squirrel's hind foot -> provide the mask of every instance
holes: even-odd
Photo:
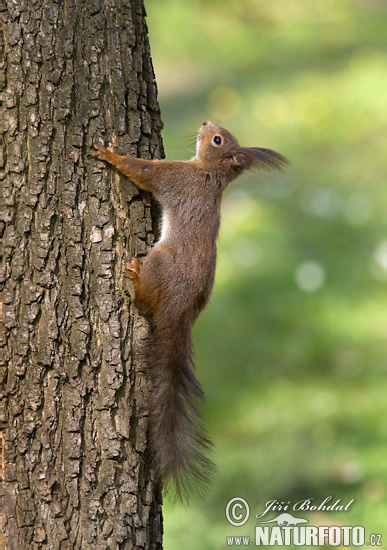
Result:
[[[131,261],[126,263],[125,265],[125,269],[124,276],[132,279],[133,280],[138,280],[139,274],[140,274],[141,266],[140,262],[136,258],[132,258]]]

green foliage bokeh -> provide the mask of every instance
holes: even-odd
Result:
[[[295,502],[312,497],[316,505],[330,495],[345,502],[355,499],[348,512],[310,512],[307,516],[311,525],[326,524],[364,525],[367,533],[383,533],[386,509],[387,277],[387,174],[387,4],[377,0],[239,0],[147,0],[149,33],[165,129],[163,134],[167,159],[187,159],[194,155],[196,131],[206,118],[227,127],[243,145],[270,147],[288,156],[292,165],[282,175],[249,174],[231,186],[224,199],[216,283],[211,303],[194,328],[197,374],[207,395],[206,420],[215,448],[214,457],[220,472],[205,498],[183,506],[165,500],[165,550],[214,550],[226,548],[226,535],[254,535],[255,516],[270,499]],[[227,524],[224,511],[228,500],[238,495],[249,501],[252,517],[242,529]]]

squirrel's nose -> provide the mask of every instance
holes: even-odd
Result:
[[[203,126],[209,125],[210,126],[214,124],[210,121],[208,120],[204,122],[203,121]]]

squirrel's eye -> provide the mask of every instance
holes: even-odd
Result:
[[[222,144],[222,140],[221,136],[217,135],[213,138],[213,143],[218,146],[220,146]]]

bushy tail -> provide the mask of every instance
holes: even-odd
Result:
[[[204,399],[202,390],[190,367],[192,363],[191,325],[187,322],[182,322],[165,326],[153,326],[147,350],[147,367],[152,385],[149,408],[150,412],[149,427],[151,453],[154,467],[158,476],[163,482],[165,486],[174,485],[177,497],[183,500],[193,491],[201,492],[210,479],[214,467],[208,456],[211,446],[202,423],[201,407]]]

